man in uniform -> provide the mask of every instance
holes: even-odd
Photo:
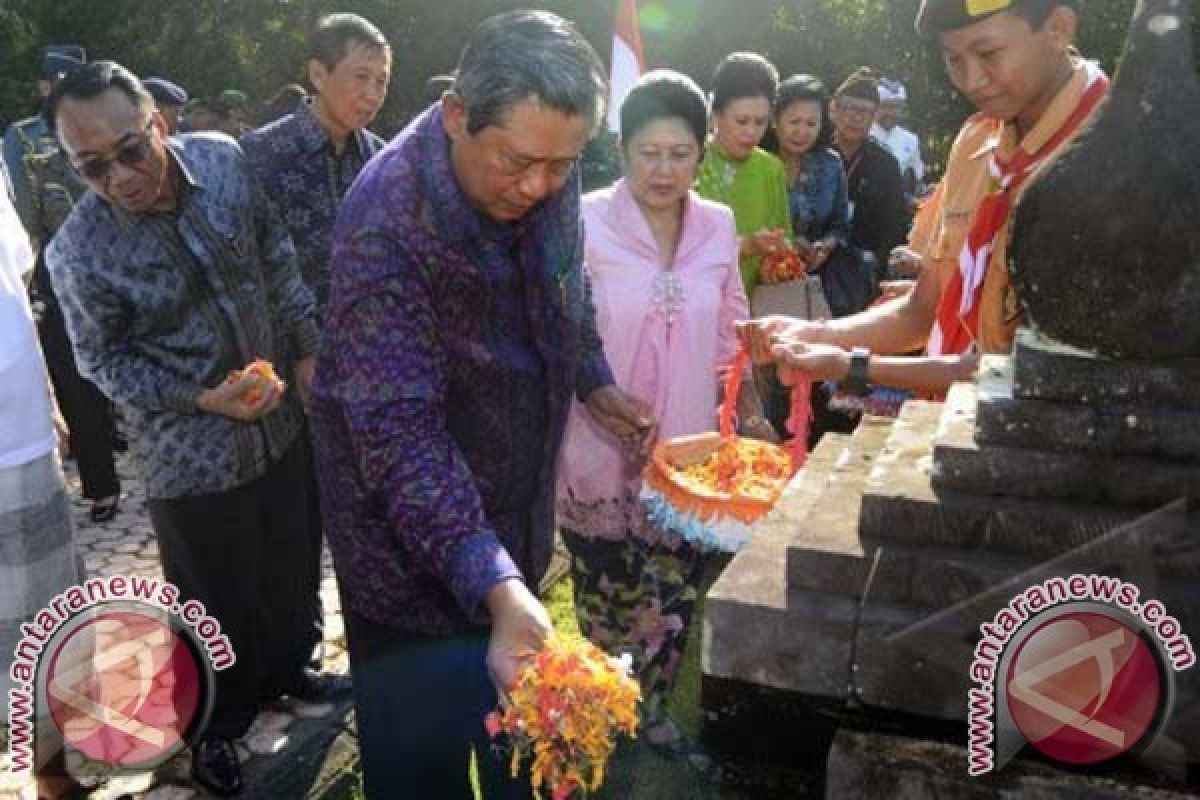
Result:
[[[16,210],[31,239],[37,259],[29,292],[51,381],[70,432],[70,450],[79,468],[84,497],[92,501],[91,517],[94,522],[107,522],[117,515],[120,487],[113,454],[115,433],[109,400],[90,382],[80,376],[58,302],[49,279],[41,253],[87,189],[62,156],[58,143],[41,113],[14,124],[5,135],[4,156],[13,187]],[[36,90],[42,103],[66,73],[84,64],[85,52],[72,45],[52,45],[44,48]]]
[[[166,123],[168,135],[174,135],[180,132],[183,111],[188,102],[189,98],[187,91],[173,82],[161,77],[151,77],[143,80],[143,86],[151,95],[160,114]]]

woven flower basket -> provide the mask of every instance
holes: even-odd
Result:
[[[657,526],[709,551],[736,552],[751,538],[753,525],[773,508],[799,464],[787,449],[766,442],[740,437],[733,433],[733,418],[738,392],[748,359],[743,351],[735,361],[727,378],[720,418],[721,431],[680,437],[661,442],[656,446],[644,471],[640,499],[651,521]]]

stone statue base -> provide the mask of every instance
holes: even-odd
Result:
[[[791,698],[818,717],[878,730],[904,719],[930,725],[933,737],[963,744],[971,660],[981,625],[1026,587],[1053,577],[1095,573],[1126,579],[1160,601],[1200,646],[1200,363],[1151,364],[1107,361],[1053,347],[1022,331],[1013,357],[987,357],[976,385],[955,385],[945,403],[910,402],[895,421],[868,417],[852,436],[826,436],[747,548],[738,554],[710,592],[705,610],[703,654],[705,702],[718,729],[724,720],[754,728],[752,703],[738,704],[736,686],[748,687],[748,698],[771,696],[770,707]],[[1178,778],[1200,761],[1200,666],[1175,674],[1176,699],[1170,725],[1144,759]],[[966,756],[946,767],[966,780]],[[806,741],[805,725],[792,732],[797,746]]]

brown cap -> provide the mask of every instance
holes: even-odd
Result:
[[[918,34],[924,38],[931,38],[942,32],[965,27],[994,14],[1011,9],[1017,4],[1014,0],[922,0],[917,15],[915,26]]]
[[[917,34],[923,38],[932,38],[940,33],[968,26],[994,14],[1010,10],[1019,11],[1034,4],[1029,0],[922,0],[915,23]],[[1079,0],[1062,0],[1056,4],[1078,9]]]

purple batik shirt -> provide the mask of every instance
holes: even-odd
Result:
[[[478,213],[467,202],[454,175],[438,104],[404,130],[365,168],[343,202],[334,235],[332,292],[318,362],[311,417],[325,531],[334,556],[340,587],[351,609],[370,620],[415,634],[446,635],[487,624],[484,595],[500,581],[517,577],[536,587],[552,552],[555,464],[571,399],[612,383],[583,274],[578,169],[562,188],[517,224],[500,224]]]

